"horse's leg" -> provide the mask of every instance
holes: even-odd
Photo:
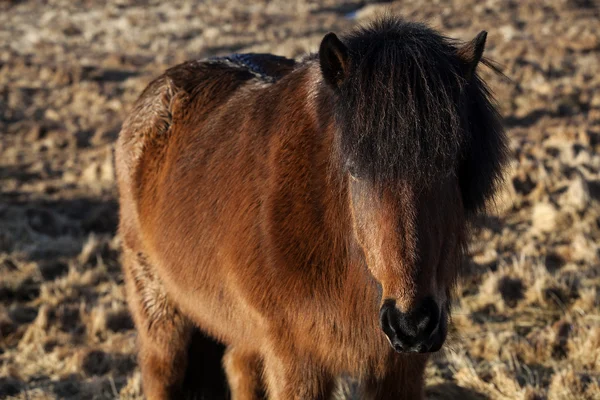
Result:
[[[183,385],[186,399],[213,399],[224,400],[229,399],[229,388],[226,375],[222,365],[224,354],[226,350],[225,346],[204,333],[199,329],[194,329],[187,351],[187,370]]]
[[[360,392],[364,394],[362,398],[376,400],[415,400],[424,399],[424,374],[428,356],[417,354],[415,355],[404,355],[400,357],[396,356],[394,360],[387,363],[387,367],[383,376],[367,378],[362,382]]]
[[[128,301],[138,333],[138,340],[139,352],[138,359],[142,374],[143,386],[146,398],[150,400],[182,399],[183,391],[182,385],[186,370],[186,351],[192,331],[192,326],[189,320],[182,315],[167,297],[160,282],[155,276],[150,266],[143,255],[124,248],[123,259],[123,264],[127,277],[126,282]]]
[[[264,376],[268,394],[270,399],[277,400],[325,400],[330,398],[334,389],[335,381],[333,377],[318,366],[301,356],[292,354],[285,355],[268,352],[263,358]]]
[[[231,393],[232,400],[254,400],[262,398],[261,368],[262,368],[259,358],[255,355],[246,353],[235,347],[229,347],[226,352],[223,358],[223,364],[227,377]]]

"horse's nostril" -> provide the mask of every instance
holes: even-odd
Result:
[[[430,351],[436,351],[440,348],[445,336],[445,323],[440,324],[441,318],[440,309],[434,299],[428,296],[422,300],[419,306],[407,313],[402,312],[396,308],[394,300],[386,300],[383,305],[380,311],[380,319],[381,327],[388,338],[393,348],[399,352],[413,352],[424,353]]]

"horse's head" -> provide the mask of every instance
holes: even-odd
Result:
[[[361,29],[340,40],[332,32],[323,39],[318,55],[324,80],[333,92],[339,172],[347,182],[349,208],[352,221],[354,242],[361,248],[368,268],[382,288],[380,316],[381,326],[395,350],[405,352],[430,352],[439,350],[446,338],[450,297],[461,260],[468,219],[482,208],[495,189],[506,154],[506,138],[487,90],[475,71],[483,52],[486,36],[483,31],[472,42],[460,47],[423,25],[384,19],[367,28]]]

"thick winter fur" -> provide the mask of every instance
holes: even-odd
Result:
[[[467,220],[493,192],[504,160],[505,138],[487,91],[476,74],[470,77],[460,66],[474,56],[426,27],[389,17],[340,39],[330,35],[318,55],[297,63],[263,60],[261,67],[277,80],[268,82],[239,66],[210,61],[185,63],[167,71],[144,91],[121,132],[116,150],[121,209],[120,231],[124,245],[124,264],[130,305],[139,334],[140,362],[146,395],[150,400],[181,397],[188,361],[186,354],[196,328],[227,346],[223,364],[233,399],[255,399],[265,394],[272,399],[328,399],[338,377],[344,375],[356,380],[364,399],[417,399],[423,396],[423,373],[428,355],[394,352],[379,325],[379,309],[389,299],[409,316],[423,298],[433,299],[441,310],[441,333],[449,317],[449,295],[461,258]]]

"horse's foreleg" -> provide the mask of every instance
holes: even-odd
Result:
[[[144,392],[148,400],[155,400],[180,399],[183,395],[183,389],[182,385],[185,374],[187,361],[184,350],[188,343],[189,335],[182,335],[181,332],[173,330],[164,330],[161,332],[149,332],[145,335],[140,335],[139,346],[139,361],[142,374]]]
[[[300,356],[290,354],[286,356],[277,355],[270,352],[263,359],[265,381],[269,398],[275,400],[323,400],[330,399],[334,388],[334,380],[331,375],[305,358]]]
[[[263,398],[262,392],[263,388],[261,380],[262,367],[258,356],[244,352],[236,347],[229,347],[226,352],[223,358],[223,364],[227,377],[231,393],[232,400],[255,400]]]
[[[187,359],[186,352],[192,331],[192,326],[188,319],[180,313],[167,297],[159,281],[153,276],[151,267],[142,255],[124,249],[124,257],[123,262],[127,277],[127,289],[128,301],[138,333],[139,354],[138,359],[142,374],[143,386],[145,395],[148,400],[165,400],[182,398],[182,385],[185,375]]]

